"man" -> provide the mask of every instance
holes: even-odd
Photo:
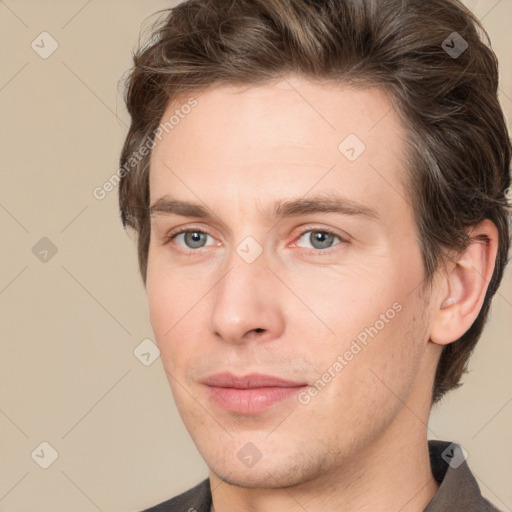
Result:
[[[133,120],[121,156],[120,206],[123,222],[138,234],[140,272],[147,290],[151,322],[175,401],[188,431],[209,468],[209,478],[182,495],[147,510],[156,511],[393,511],[498,510],[484,499],[457,443],[426,440],[430,406],[459,384],[503,274],[509,245],[507,190],[510,185],[510,140],[497,97],[497,64],[493,52],[478,38],[478,22],[458,1],[346,0],[193,0],[174,7],[154,31],[152,42],[136,54],[125,100]]]

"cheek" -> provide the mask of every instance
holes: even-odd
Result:
[[[160,350],[162,361],[167,372],[175,373],[177,369],[177,363],[181,364],[183,355],[179,354],[180,348],[185,351],[190,348],[189,340],[192,338],[192,334],[187,335],[182,330],[188,326],[186,313],[190,308],[191,297],[190,286],[186,286],[187,280],[177,280],[169,269],[160,271],[159,266],[149,263],[146,286],[150,321],[156,342]],[[182,343],[178,343],[181,338]]]
[[[146,285],[150,320],[156,337],[162,339],[164,335],[168,337],[174,331],[174,327],[182,317],[186,314],[187,306],[197,294],[198,287],[194,280],[193,274],[189,271],[185,271],[170,264],[166,257],[165,251],[160,248],[154,250],[151,245],[148,256],[148,265]]]
[[[156,338],[159,343],[163,338],[165,333],[172,327],[174,320],[172,313],[175,309],[176,295],[170,292],[171,288],[168,278],[163,275],[159,275],[154,271],[154,267],[149,266],[146,284],[150,321]]]
[[[352,449],[372,436],[384,431],[403,407],[418,375],[422,355],[425,343],[420,342],[425,338],[424,320],[414,314],[415,307],[410,301],[407,306],[400,312],[374,336],[368,335],[365,345],[354,338],[358,348],[348,338],[341,340],[329,358],[323,365],[324,372],[342,357],[343,367],[330,382],[318,394],[307,407],[314,409],[315,423],[326,425],[329,432],[324,434],[338,440],[341,447],[346,442],[346,449]]]
[[[325,338],[326,345],[341,350],[349,346],[351,341],[359,336],[363,341],[371,335],[367,332],[386,331],[398,316],[404,297],[409,290],[404,280],[399,278],[397,270],[387,262],[380,261],[358,266],[334,267],[321,267],[305,266],[300,270],[282,273],[284,282],[288,282],[295,296],[290,295],[286,320],[292,330],[297,326],[310,332],[316,331],[319,337]]]
[[[322,320],[322,324],[311,315],[312,322],[305,322],[304,317],[292,310],[289,322],[291,330],[298,334],[297,339],[302,340],[301,349],[315,361],[315,366],[329,381],[328,371],[336,376],[331,380],[336,382],[325,395],[333,394],[332,399],[346,399],[342,402],[347,404],[347,395],[371,410],[370,405],[378,406],[380,400],[395,400],[392,390],[398,394],[404,392],[414,378],[428,338],[428,319],[424,316],[425,305],[414,289],[418,281],[415,269],[409,268],[411,272],[402,277],[398,265],[378,274],[361,272],[357,280],[351,275],[342,276],[334,274],[323,280],[324,286],[319,286],[304,273],[295,283],[297,292],[304,294],[309,288],[308,305]],[[325,324],[335,333],[328,336],[319,336],[313,344],[309,332],[328,333]],[[391,390],[386,388],[387,383]]]

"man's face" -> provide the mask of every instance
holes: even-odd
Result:
[[[318,85],[294,76],[275,85],[246,88],[217,87],[195,96],[198,104],[157,143],[152,155],[150,174],[150,204],[159,204],[152,215],[147,281],[151,323],[179,412],[197,447],[212,471],[237,485],[276,487],[306,481],[347,464],[355,458],[370,457],[372,449],[389,433],[423,426],[409,408],[424,407],[430,395],[434,358],[428,355],[428,311],[423,292],[423,268],[412,209],[400,180],[406,171],[403,159],[405,133],[387,97],[381,90]],[[281,388],[252,378],[244,383],[257,389],[231,389],[228,381],[212,387],[211,376],[224,372],[241,378],[256,373],[293,382]],[[206,210],[209,216],[196,216],[197,212],[162,213],[164,199],[188,202]],[[335,211],[285,208],[290,202],[312,200],[306,206],[318,205],[319,199],[337,199],[343,207]],[[161,122],[166,122],[182,103],[171,104]],[[282,216],[273,215],[280,204]],[[188,233],[173,235],[185,228]]]

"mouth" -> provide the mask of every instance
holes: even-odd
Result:
[[[260,413],[277,404],[291,399],[308,385],[303,382],[298,382],[261,374],[251,374],[243,376],[236,376],[227,372],[209,376],[202,383],[206,385],[209,399],[220,408],[228,412],[248,415]]]

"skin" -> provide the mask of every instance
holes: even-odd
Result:
[[[209,468],[214,508],[217,512],[279,510],[422,511],[439,487],[431,476],[426,439],[432,383],[442,346],[457,339],[471,324],[480,309],[496,252],[496,229],[489,221],[475,227],[473,232],[488,234],[489,244],[476,244],[437,275],[430,287],[426,283],[412,208],[402,183],[407,171],[403,157],[405,132],[386,93],[376,88],[359,89],[314,83],[294,75],[275,84],[253,87],[218,86],[196,95],[198,105],[157,143],[152,153],[150,171],[150,204],[166,197],[199,204],[211,213],[211,219],[153,212],[147,280],[150,319],[176,404],[188,431]],[[201,379],[226,370],[236,375],[262,373],[312,385],[351,347],[351,342],[397,303],[402,308],[306,405],[292,398],[253,416],[226,412],[211,401]],[[373,209],[377,218],[336,213],[311,213],[276,220],[269,214],[277,202],[304,197],[325,196],[332,193]],[[337,148],[349,133],[355,134],[367,147],[355,161],[349,161]],[[261,246],[262,254],[250,264],[237,253],[237,246],[249,235]],[[237,452],[250,441],[262,456],[252,468],[241,463]],[[196,249],[183,235],[172,238],[178,228],[203,231],[203,248]],[[309,235],[326,229],[335,233],[330,243],[316,251]],[[173,102],[163,116],[166,120],[181,103]]]

